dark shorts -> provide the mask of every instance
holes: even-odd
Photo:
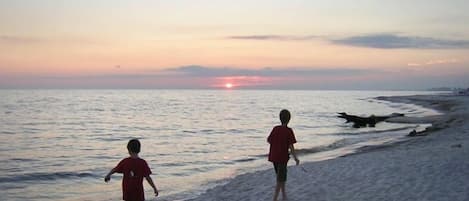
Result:
[[[287,178],[287,163],[273,163],[275,172],[277,177],[277,181],[280,182],[286,182]]]

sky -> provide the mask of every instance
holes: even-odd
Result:
[[[392,1],[372,0],[235,0],[137,0],[0,0],[0,88],[124,88],[209,89],[226,88],[228,83],[235,89],[333,89],[356,90],[416,90],[437,87],[469,87],[469,8],[469,0],[396,0]]]

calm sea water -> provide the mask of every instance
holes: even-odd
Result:
[[[362,91],[308,91],[168,90],[0,90],[0,184],[1,200],[15,201],[32,200],[121,200],[121,176],[116,173],[110,183],[103,183],[103,176],[127,155],[126,144],[130,138],[140,138],[142,145],[141,157],[147,160],[153,172],[152,176],[158,187],[163,200],[186,199],[239,174],[272,167],[265,158],[269,148],[266,139],[273,126],[278,124],[278,112],[285,107],[293,114],[290,126],[294,129],[298,142],[296,146],[303,161],[321,160],[342,154],[345,148],[372,142],[377,142],[404,135],[416,125],[380,123],[374,128],[355,129],[336,116],[336,112],[344,112],[361,115],[387,115],[396,111],[411,116],[433,115],[434,111],[417,106],[379,101],[372,98],[378,96],[425,94],[430,92]],[[151,188],[145,183],[147,200],[152,200]]]

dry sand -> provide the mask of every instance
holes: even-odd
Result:
[[[287,193],[290,201],[375,201],[379,200],[392,201],[431,201],[469,201],[469,96],[410,96],[408,97],[382,97],[378,99],[384,100],[417,104],[437,109],[443,112],[443,115],[420,118],[414,118],[408,117],[392,119],[389,121],[402,122],[429,122],[434,125],[426,132],[427,136],[409,137],[403,142],[363,148],[361,152],[325,161],[304,163],[299,166],[289,166],[288,172]],[[230,180],[227,184],[212,188],[192,201],[199,201],[250,200],[254,201],[271,200],[275,183],[274,171],[269,169],[265,171],[259,171],[238,176]]]

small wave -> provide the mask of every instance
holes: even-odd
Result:
[[[95,178],[101,177],[100,176],[85,172],[79,173],[81,172],[75,173],[77,172],[55,172],[53,173],[33,173],[4,177],[0,177],[0,183],[7,182],[15,182],[36,181],[52,181],[61,179],[80,178],[84,178],[88,177]]]
[[[261,154],[257,155],[253,155],[253,157],[262,158],[268,157],[268,154]]]
[[[61,101],[61,99],[53,97],[46,97],[39,99],[34,102],[40,102],[53,103]]]
[[[249,162],[257,159],[255,158],[243,158],[241,159],[234,160],[232,161],[236,163],[245,162]]]
[[[218,166],[200,166],[202,167],[197,167],[191,168],[187,170],[187,173],[182,173],[185,174],[190,175],[194,173],[195,172],[199,173],[202,172],[208,172],[222,167]]]
[[[228,132],[226,133],[234,134],[238,134],[243,133],[243,130],[239,129],[230,129],[226,131]]]
[[[183,163],[172,162],[168,162],[170,163],[164,163],[160,164],[160,166],[167,167],[181,167],[187,165]]]
[[[21,158],[12,158],[8,160],[11,160],[9,161],[24,162],[31,162],[40,161],[36,159]]]
[[[173,173],[169,174],[172,176],[179,177],[185,177],[189,176],[193,174],[193,172],[175,172],[177,173]]]
[[[115,136],[107,138],[102,137],[98,137],[94,138],[96,140],[109,142],[118,141],[124,141],[129,139],[129,137],[113,137]]]
[[[116,160],[120,159],[120,157],[112,156],[108,156],[101,155],[97,156],[89,156],[86,158],[94,159],[105,160],[109,159],[112,160]],[[94,149],[97,150],[99,149]],[[104,150],[103,148],[102,150]]]
[[[318,126],[304,125],[298,125],[294,128],[299,129],[320,129],[331,128],[335,128],[338,126],[336,125],[322,125]],[[339,126],[342,125],[341,123]]]
[[[105,110],[101,108],[88,108],[83,110],[85,111],[89,112],[87,111],[94,112],[104,112]]]
[[[384,130],[370,131],[363,132],[345,133],[335,133],[330,135],[333,135],[346,136],[355,135],[372,134],[376,134],[390,132],[402,131],[405,130],[415,128],[415,126],[406,126],[404,127],[396,128]]]
[[[310,148],[302,149],[298,149],[295,151],[299,154],[309,154],[321,152],[336,149],[352,144],[351,141],[344,139],[340,140],[339,140],[327,145],[318,146]]]
[[[215,132],[215,130],[209,129],[204,129],[199,131],[202,133],[205,133],[210,134],[214,132]]]
[[[20,189],[24,189],[25,187],[24,183],[23,185],[19,184],[19,185],[17,184],[15,185],[2,185],[1,188],[3,190],[11,190]]]
[[[23,133],[28,134],[36,134],[41,132],[42,131],[41,129],[33,128],[23,128],[24,132],[23,130]]]

